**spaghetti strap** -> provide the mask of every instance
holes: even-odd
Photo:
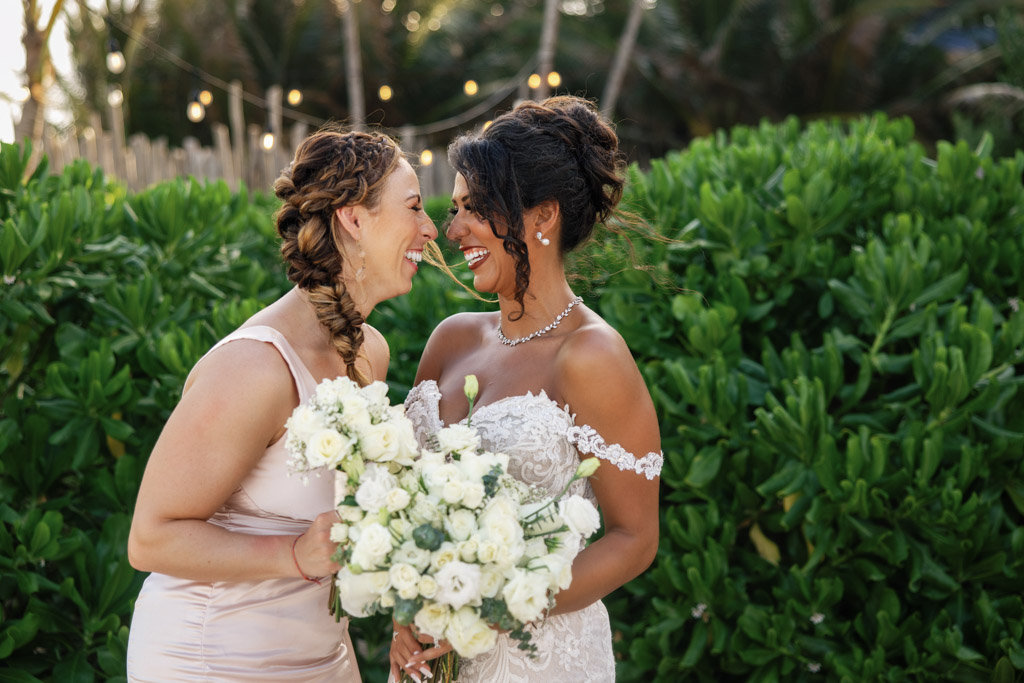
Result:
[[[270,343],[275,347],[287,364],[299,394],[300,403],[304,403],[315,391],[317,383],[306,366],[282,333],[276,329],[265,325],[255,325],[247,327],[239,328],[222,339],[209,349],[193,368],[190,374],[195,371],[195,367],[213,351],[230,342],[240,340],[249,340]]]

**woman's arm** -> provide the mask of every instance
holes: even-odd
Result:
[[[576,415],[576,425],[590,425],[609,445],[618,444],[638,459],[649,453],[660,453],[659,427],[653,404],[642,378],[624,342],[614,330],[602,324],[588,326],[575,332],[562,348],[556,360],[562,396]],[[601,458],[601,465],[590,480],[604,516],[605,535],[584,549],[573,561],[571,587],[557,594],[553,615],[579,610],[602,598],[641,573],[651,564],[657,552],[659,533],[659,478],[650,479],[631,470],[622,470],[607,460]],[[582,452],[580,457],[593,457]]]
[[[296,544],[294,560],[291,547],[296,536],[261,536],[232,532],[205,521],[226,501],[262,457],[268,445],[283,435],[284,423],[299,400],[296,388],[285,361],[270,344],[239,339],[211,353],[195,371],[191,382],[165,426],[151,454],[142,481],[128,541],[129,560],[137,570],[158,572],[181,578],[205,582],[255,580],[300,576],[295,561],[306,576],[323,576],[339,569],[330,559],[335,546],[329,541],[329,529],[336,517],[333,510],[319,516]]]

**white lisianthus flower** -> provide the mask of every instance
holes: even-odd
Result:
[[[548,604],[547,594],[549,583],[547,576],[540,573],[517,570],[502,590],[502,595],[512,616],[525,623],[539,618]]]
[[[463,487],[463,495],[460,504],[467,508],[474,509],[478,509],[484,501],[485,491],[483,484],[477,481],[471,481],[465,483]]]
[[[375,521],[363,530],[353,549],[351,562],[365,569],[371,569],[383,563],[393,547],[391,534],[385,527]]]
[[[600,466],[600,460],[596,457],[590,457],[582,460],[576,470],[575,476],[580,477],[588,477],[594,474]]]
[[[457,560],[459,556],[456,546],[448,541],[444,541],[437,550],[431,553],[430,566],[434,574],[449,563]]]
[[[387,406],[389,402],[387,396],[388,390],[388,386],[385,382],[377,380],[366,386],[361,388],[360,392],[367,402],[376,407],[382,407]]]
[[[458,654],[462,657],[471,658],[476,657],[490,650],[495,646],[497,638],[497,632],[478,616],[475,610],[469,607],[465,607],[458,610],[452,615],[445,633],[447,639]]]
[[[461,559],[466,562],[476,562],[477,558],[478,543],[472,538],[469,539],[458,543],[457,546],[458,553]]]
[[[485,563],[493,563],[497,561],[498,557],[498,546],[496,542],[485,540],[478,543],[477,556],[478,561]]]
[[[398,432],[391,423],[387,422],[368,426],[359,430],[359,441],[362,454],[366,459],[377,462],[387,462],[392,460],[399,454]]]
[[[481,568],[480,593],[482,598],[494,598],[500,592],[506,581],[504,573],[502,570],[492,565],[483,565]]]
[[[538,502],[520,505],[518,516],[526,527],[528,518],[529,520],[528,526],[530,534],[544,534],[558,529],[564,525],[564,521],[557,516],[558,508],[554,505],[548,505],[549,500]],[[543,509],[538,516],[534,516],[536,512]]]
[[[393,608],[395,604],[395,596],[394,591],[388,591],[381,595],[380,602],[381,607],[388,609]]]
[[[574,495],[559,502],[559,514],[573,532],[586,538],[593,534],[600,526],[600,516],[594,505],[580,495]]]
[[[394,459],[395,462],[406,467],[412,466],[418,454],[418,444],[415,435],[414,429],[411,421],[403,416],[401,419],[397,419],[392,421],[395,432],[395,439],[397,446],[397,453]]]
[[[381,594],[387,590],[389,581],[389,573],[385,571],[377,572],[363,572],[355,575],[348,567],[343,567],[337,576],[336,581],[342,605],[345,611],[351,616],[360,617],[370,616],[371,613],[366,611],[369,606],[380,598]]]
[[[468,604],[479,604],[480,574],[480,569],[478,565],[465,563],[457,560],[445,564],[434,576],[438,588],[435,600],[440,603],[449,605],[454,609],[458,609]]]
[[[561,556],[557,554],[549,554],[530,561],[529,567],[547,575],[549,582],[549,589],[554,591],[567,589],[571,583],[572,578],[571,567],[571,563]]]
[[[501,567],[511,567],[518,564],[524,553],[525,549],[525,542],[520,541],[507,545],[498,545],[498,552],[495,564]]]
[[[355,496],[355,500],[360,507],[370,513],[375,514],[381,508],[387,504],[389,490],[386,482],[374,477],[364,477],[357,490]]]
[[[511,500],[504,496],[497,496],[490,502],[481,515],[478,522],[481,539],[493,541],[500,547],[508,547],[522,544],[523,538],[523,530],[519,523],[516,506]]]
[[[430,564],[431,556],[431,552],[425,549],[419,548],[414,541],[409,540],[402,543],[392,554],[392,561],[396,563],[406,563],[416,568],[418,572],[423,572]]]
[[[441,449],[446,452],[474,452],[480,447],[480,438],[475,429],[461,424],[456,424],[441,429],[437,434],[437,440]]]
[[[559,543],[554,552],[570,562],[580,553],[582,537],[570,531],[566,531],[556,537]]]
[[[441,490],[441,497],[443,501],[451,505],[460,502],[463,497],[465,488],[461,480],[453,479],[445,483]]]
[[[434,578],[428,575],[421,576],[417,586],[419,595],[429,600],[434,598],[438,589],[438,585]]]
[[[434,495],[441,496],[446,484],[452,481],[461,481],[462,477],[461,473],[455,465],[450,463],[441,463],[439,464],[429,464],[424,466],[422,471],[424,482],[429,492]]]
[[[419,491],[419,477],[411,470],[405,469],[398,476],[399,487],[400,486],[409,493],[413,494]]]
[[[415,624],[420,631],[437,639],[444,639],[444,634],[451,617],[451,611],[448,606],[435,602],[428,602],[418,611],[413,620]]]
[[[388,526],[400,539],[410,539],[414,527],[409,521],[401,517],[396,517],[391,520]]]
[[[411,501],[411,495],[405,490],[397,487],[392,489],[386,494],[385,505],[390,513],[394,513],[404,509]]]
[[[307,405],[300,405],[293,413],[286,423],[286,429],[300,439],[304,441],[308,440],[313,434],[325,428],[324,422],[317,412]]]
[[[472,511],[464,509],[457,509],[446,516],[444,520],[444,528],[448,535],[455,541],[466,541],[477,530],[476,517]]]
[[[307,443],[306,458],[312,468],[325,467],[334,467],[349,453],[353,444],[352,440],[331,429],[321,429],[311,435]]]
[[[342,410],[340,421],[348,430],[360,434],[371,426],[371,417],[368,409],[366,400],[358,394],[352,394],[342,397],[339,402]]]
[[[389,571],[391,585],[399,594],[404,599],[414,599],[419,594],[418,587],[420,576],[419,572],[411,565],[404,563],[398,563],[392,565]]]
[[[339,522],[332,525],[330,532],[330,538],[331,542],[340,544],[347,542],[349,537],[348,533],[349,529],[348,525]]]
[[[530,559],[543,557],[548,554],[548,550],[543,538],[533,538],[525,543],[524,548],[523,556]]]

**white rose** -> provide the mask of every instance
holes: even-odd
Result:
[[[586,538],[593,534],[600,526],[600,516],[593,504],[577,494],[559,502],[559,514],[573,532]]]
[[[412,532],[414,528],[412,524],[407,520],[401,517],[396,517],[391,520],[388,526],[400,539],[411,539]]]
[[[388,591],[381,596],[380,603],[381,607],[388,609],[393,608],[395,604],[395,595],[393,591]]]
[[[393,544],[390,532],[381,524],[374,522],[364,529],[356,542],[350,561],[364,569],[371,569],[381,564],[392,550]]]
[[[411,501],[411,497],[407,491],[401,488],[392,488],[386,495],[385,505],[390,513],[398,512],[408,506]]]
[[[356,617],[370,616],[371,612],[366,611],[374,602],[380,599],[381,594],[388,589],[389,573],[385,571],[377,572],[364,572],[356,575],[347,567],[343,567],[337,576],[336,583],[344,610],[350,615]]]
[[[396,420],[392,422],[395,432],[395,439],[398,446],[398,452],[393,461],[407,467],[412,465],[418,454],[418,444],[415,435],[414,429],[411,421],[404,417],[400,420]]]
[[[461,473],[455,465],[450,463],[428,464],[422,470],[424,482],[429,492],[440,497],[445,485],[452,481],[461,481]]]
[[[497,561],[498,555],[498,545],[492,541],[485,540],[478,544],[477,557],[478,560],[483,563],[493,563]]]
[[[423,572],[430,564],[431,555],[430,551],[418,547],[412,540],[403,542],[392,554],[392,561],[398,563],[406,563],[416,568],[418,572]]]
[[[441,512],[437,505],[437,501],[428,496],[418,496],[408,513],[410,521],[415,525],[419,525],[427,523],[435,525],[441,521]]]
[[[419,477],[411,470],[403,470],[398,476],[399,485],[405,490],[411,494],[419,492]]]
[[[429,600],[434,598],[438,589],[437,583],[434,578],[428,575],[425,575],[420,578],[418,585],[418,591],[419,595]]]
[[[523,623],[532,621],[540,617],[543,611],[548,605],[548,599],[547,594],[549,582],[546,576],[539,573],[524,571],[516,571],[511,579],[507,582],[502,590],[502,595],[512,616]]]
[[[361,434],[365,430],[371,427],[371,417],[365,399],[357,394],[352,394],[342,397],[339,402],[341,407],[340,423],[353,432]]]
[[[557,516],[558,509],[556,505],[549,505],[550,499],[539,502],[520,504],[518,516],[523,525],[528,526],[530,534],[543,534],[554,531],[564,526],[564,521]],[[541,510],[539,515],[534,514]]]
[[[444,520],[444,529],[451,538],[456,541],[466,541],[477,529],[476,518],[472,511],[463,509],[458,509],[448,514]]]
[[[462,500],[464,493],[464,487],[461,480],[453,479],[445,483],[440,494],[443,501],[449,504],[455,504]]]
[[[498,553],[495,564],[501,567],[511,567],[517,564],[523,556],[525,549],[525,543],[519,540],[518,542],[506,545],[498,545]]]
[[[481,567],[481,576],[480,589],[481,597],[488,598],[494,598],[500,591],[504,585],[506,580],[503,571],[492,565],[485,565]]]
[[[525,543],[523,555],[528,558],[537,558],[542,557],[548,554],[548,550],[543,538],[533,538]]]
[[[321,429],[311,435],[307,442],[306,457],[311,467],[334,467],[350,452],[353,444],[352,440],[331,429]]]
[[[348,525],[339,522],[332,525],[330,532],[330,538],[331,542],[340,544],[348,541]]]
[[[474,452],[480,447],[480,438],[475,429],[464,425],[456,424],[441,429],[437,434],[437,440],[441,449],[446,452]]]
[[[390,576],[390,585],[397,590],[405,588],[416,588],[419,582],[420,575],[416,568],[409,564],[405,563],[394,563],[389,570]]]
[[[417,612],[414,618],[414,623],[420,631],[437,639],[443,639],[445,631],[451,617],[451,609],[445,605],[434,602],[429,602]]]
[[[469,539],[458,543],[456,547],[460,558],[466,562],[476,562],[478,545],[474,539]]]
[[[341,520],[350,524],[354,524],[362,521],[365,515],[364,511],[359,506],[345,505],[341,505],[337,507],[338,516]]]
[[[567,589],[571,583],[572,578],[571,563],[563,557],[557,554],[549,554],[532,560],[529,564],[530,569],[534,569],[548,576],[550,590],[554,591]]]
[[[556,536],[558,544],[554,552],[571,562],[580,551],[582,538],[578,535],[570,531],[566,531]]]
[[[293,413],[286,423],[286,429],[303,441],[307,440],[315,433],[323,429],[325,425],[320,415],[314,410],[307,405],[300,405]]]
[[[395,428],[388,421],[368,426],[359,430],[359,441],[362,454],[366,459],[377,462],[387,462],[392,460],[399,454],[399,445]]]
[[[490,650],[495,646],[497,638],[497,632],[478,616],[475,610],[465,607],[456,611],[451,618],[445,632],[447,640],[461,657],[474,658]]]
[[[497,496],[489,504],[479,519],[480,536],[484,540],[494,541],[499,547],[506,546],[522,545],[523,537],[523,530],[519,523],[515,505],[506,496]]]
[[[445,565],[458,559],[458,552],[455,545],[445,540],[437,550],[431,553],[430,568],[435,573],[445,566]]]
[[[337,402],[343,397],[358,392],[358,386],[347,377],[339,377],[332,380],[325,380],[317,386],[315,394],[315,400],[319,403],[326,406]]]
[[[455,560],[447,563],[434,575],[438,588],[435,600],[440,603],[449,605],[454,609],[458,609],[468,604],[479,604],[480,598],[479,592],[480,586],[480,570],[479,566]]]
[[[483,502],[485,494],[485,489],[482,483],[472,481],[464,484],[463,489],[463,494],[461,504],[465,507],[473,509],[478,509]]]

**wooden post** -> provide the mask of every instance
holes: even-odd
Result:
[[[342,5],[342,11],[345,35],[347,86],[350,124],[353,131],[360,131],[364,129],[365,109],[361,63],[361,55],[356,7],[353,0],[345,0]]]
[[[242,98],[242,86],[240,80],[235,80],[230,83],[229,98],[229,118],[231,129],[231,145],[233,173],[236,183],[246,181],[246,175],[244,171],[247,145],[246,132],[243,115]]]
[[[237,177],[235,173],[231,145],[230,132],[227,126],[219,122],[215,122],[211,126],[213,136],[214,152],[219,170],[217,176],[223,178],[228,185],[234,190],[238,190]]]
[[[548,74],[552,71],[557,38],[560,0],[545,0],[541,39],[538,55],[538,73],[541,79],[541,84],[536,90],[536,99],[541,100],[547,98],[549,93]]]
[[[125,159],[125,130],[123,110],[121,98],[108,96],[108,101],[111,126],[111,150],[113,158],[113,166],[106,171],[127,182]]]

